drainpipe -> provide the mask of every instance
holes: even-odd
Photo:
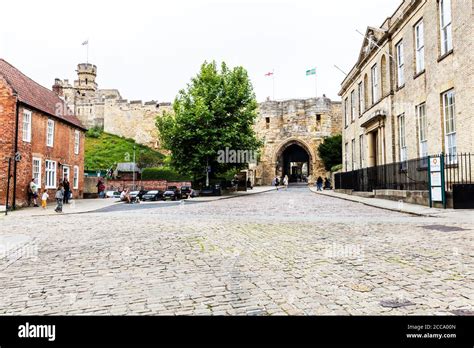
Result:
[[[13,180],[13,193],[12,210],[16,210],[16,197],[17,175],[17,167],[16,154],[18,151],[18,142],[19,120],[19,104],[18,95],[14,95],[16,96],[16,102],[15,131],[15,135],[14,150],[13,159],[14,157]]]

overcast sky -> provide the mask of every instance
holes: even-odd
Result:
[[[86,48],[80,44],[89,38],[89,62],[98,65],[98,83],[100,88],[118,88],[125,99],[171,101],[197,71],[204,60],[224,61],[231,66],[241,65],[248,70],[259,102],[272,95],[272,79],[264,77],[265,72],[275,70],[275,98],[280,99],[313,97],[315,93],[315,77],[305,77],[305,70],[317,67],[317,88],[319,97],[324,93],[333,100],[339,100],[337,94],[344,75],[333,66],[337,65],[347,73],[356,61],[363,38],[355,30],[365,32],[366,26],[378,26],[395,11],[401,0],[216,0],[175,0],[163,1],[135,0],[27,1],[17,0],[2,3],[0,25],[0,56],[42,85],[51,88],[55,77],[74,80],[76,65],[86,60]]]

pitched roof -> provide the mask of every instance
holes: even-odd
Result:
[[[116,172],[133,172],[135,167],[135,172],[141,173],[141,170],[136,163],[130,162],[124,162],[120,163],[117,163]]]
[[[63,100],[54,92],[42,86],[25,75],[6,61],[0,58],[0,75],[4,77],[7,82],[10,86],[17,94],[19,101],[65,122],[82,129],[86,129],[75,115],[71,111]]]

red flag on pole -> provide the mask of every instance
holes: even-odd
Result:
[[[264,75],[267,77],[272,76],[274,73],[273,72],[269,72]]]

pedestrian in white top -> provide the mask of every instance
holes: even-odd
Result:
[[[288,174],[287,176],[286,174],[283,181],[285,188],[285,190],[287,190],[289,182]]]
[[[38,195],[38,187],[36,183],[35,184],[35,179],[33,178],[30,183],[30,188],[32,196],[33,201],[34,203],[34,207],[38,207],[37,201]]]

